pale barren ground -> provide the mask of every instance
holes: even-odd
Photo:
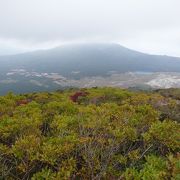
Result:
[[[24,69],[14,69],[6,74],[7,78],[0,81],[1,84],[6,83],[16,83],[17,79],[14,79],[14,76],[21,76],[26,77],[29,79],[29,83],[39,86],[49,86],[40,80],[44,79],[48,79],[50,80],[57,85],[64,86],[85,87],[104,86],[121,87],[125,88],[139,86],[148,86],[152,88],[169,88],[174,87],[179,88],[180,86],[180,73],[168,72],[159,72],[155,73],[147,72],[129,72],[125,73],[109,72],[106,74],[111,74],[105,77],[95,76],[97,77],[85,77],[78,79],[69,79],[65,77],[58,73],[50,73],[42,72],[42,73],[31,71],[33,72],[29,72]],[[80,73],[81,72],[76,72],[76,74]]]

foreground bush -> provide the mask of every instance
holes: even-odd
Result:
[[[179,101],[173,98],[165,96],[161,96],[158,92],[154,93],[132,92],[125,90],[110,88],[91,88],[93,89],[73,90],[68,90],[63,92],[45,93],[37,93],[22,95],[17,95],[9,94],[0,98],[0,179],[86,179],[156,179],[180,179],[180,126],[176,118],[172,119],[164,116],[164,109],[168,109],[179,106]]]

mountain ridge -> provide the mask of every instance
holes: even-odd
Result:
[[[51,49],[47,50],[43,50],[15,55],[5,56],[0,56],[0,61],[4,64],[4,68],[8,68],[11,69],[21,67],[29,70],[42,71],[48,71],[62,73],[62,75],[68,76],[72,71],[80,71],[82,74],[82,76],[95,76],[99,75],[105,76],[108,71],[116,71],[120,73],[131,71],[147,71],[158,72],[163,71],[167,72],[169,71],[176,72],[180,72],[180,58],[176,57],[167,56],[161,55],[152,55],[139,52],[114,43],[109,44],[105,43],[91,43],[87,44],[77,44],[61,46]]]
[[[13,55],[0,57],[0,94],[4,94],[7,92],[11,91],[19,93],[23,93],[37,91],[49,91],[59,89],[66,87],[85,87],[102,86],[125,87],[141,86],[145,87],[150,85],[156,88],[158,83],[164,87],[180,87],[180,58],[167,56],[155,55],[151,55],[132,50],[119,45],[120,44],[94,43],[90,43],[86,44],[74,44],[62,46],[51,49],[25,53],[17,55]]]

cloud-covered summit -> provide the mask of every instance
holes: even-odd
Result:
[[[112,42],[119,43],[131,48],[150,53],[165,54],[180,56],[179,48],[180,40],[180,25],[178,17],[180,16],[180,10],[179,12],[180,0],[141,0],[137,1],[131,0],[67,0],[13,0],[0,0],[0,54],[17,53],[36,49],[49,48],[59,45],[68,43],[85,42]]]

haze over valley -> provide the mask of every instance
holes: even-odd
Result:
[[[167,56],[151,55],[129,49],[118,44],[110,43],[82,43],[80,44],[66,45],[51,49],[32,52],[14,55],[2,56],[0,58],[1,65],[0,70],[0,93],[3,94],[9,91],[13,91],[18,93],[22,93],[34,91],[40,91],[55,90],[70,87],[82,87],[107,86],[127,88],[135,87],[144,89],[180,87],[180,58]]]
[[[123,0],[75,0],[29,0],[25,1],[17,0],[0,1],[0,94],[5,94],[11,91],[18,93],[24,93],[38,91],[49,91],[71,87],[80,87],[109,86],[125,88],[146,89],[150,89],[180,87],[180,53],[179,46],[180,38],[179,34],[180,30],[180,24],[178,18],[180,15],[179,7],[180,1],[176,0],[172,1],[168,0],[143,0],[139,2],[131,0],[121,1]]]

